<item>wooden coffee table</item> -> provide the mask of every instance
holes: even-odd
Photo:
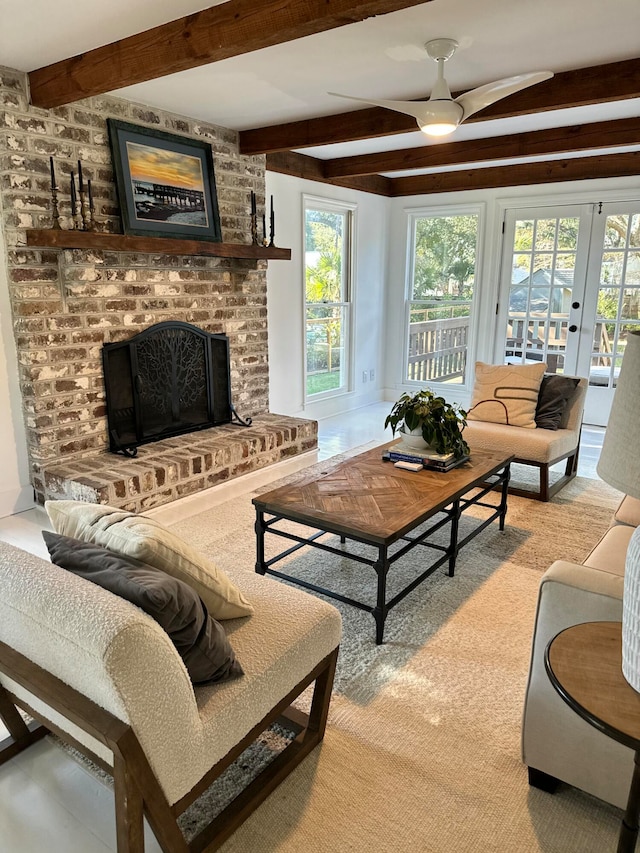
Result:
[[[255,497],[257,554],[255,571],[262,574],[268,573],[371,613],[376,622],[376,644],[382,644],[386,617],[389,611],[443,564],[448,563],[448,574],[453,577],[458,551],[495,519],[499,519],[500,530],[504,529],[511,455],[475,451],[470,461],[446,473],[424,470],[412,472],[397,468],[391,463],[382,461],[382,454],[394,441],[332,466],[327,462],[327,471]],[[377,575],[377,601],[371,605],[273,569],[273,565],[306,545],[356,561],[373,568]],[[386,600],[387,575],[392,565],[416,546],[424,546],[440,554],[423,572],[390,600]],[[474,505],[491,509],[490,515],[475,526],[471,533],[460,540],[458,534],[461,513]],[[342,545],[347,539],[373,546],[377,554],[371,559],[319,540],[326,534],[339,535]],[[264,540],[267,532],[297,543],[266,561]],[[284,519],[313,528],[317,532],[305,537],[277,528]],[[445,546],[428,541],[431,535],[448,524],[450,528],[449,544]],[[499,487],[499,503],[489,503],[484,500],[495,487]],[[433,525],[413,536],[407,535],[433,517]]]

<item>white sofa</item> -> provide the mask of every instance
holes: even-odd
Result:
[[[588,383],[587,378],[579,378],[579,383],[563,415],[560,428],[555,430],[537,428],[531,429],[470,419],[464,435],[472,450],[505,451],[515,454],[514,462],[539,468],[539,487],[537,491],[509,486],[511,494],[547,501],[576,476],[584,404]],[[566,458],[564,475],[551,484],[549,480],[549,468]]]
[[[529,783],[546,790],[553,790],[559,780],[581,789],[621,808],[626,806],[633,768],[634,752],[608,737],[579,717],[555,691],[545,670],[544,655],[547,643],[562,630],[572,625],[590,621],[621,621],[625,560],[631,535],[640,523],[640,501],[626,496],[615,513],[610,527],[582,565],[561,561],[555,562],[543,575],[540,585],[522,727],[522,759],[529,769]]]
[[[0,764],[52,729],[114,774],[119,853],[139,853],[143,850],[142,815],[144,810],[163,850],[181,853],[188,851],[175,819],[272,721],[285,714],[292,701],[315,680],[316,686],[309,716],[291,709],[298,736],[282,756],[261,774],[240,803],[232,803],[211,828],[206,849],[215,849],[324,736],[341,628],[340,614],[334,607],[306,593],[242,568],[228,574],[255,607],[253,616],[225,621],[225,628],[245,675],[226,682],[193,686],[180,656],[162,628],[142,610],[96,585],[16,547],[0,541],[0,714],[12,736],[0,745]],[[13,706],[20,706],[44,725],[27,728]]]

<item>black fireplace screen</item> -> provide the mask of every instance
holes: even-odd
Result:
[[[234,421],[244,424],[251,423],[239,419],[231,403],[228,337],[222,334],[211,334],[182,321],[169,321],[156,324],[124,342],[105,344],[102,351],[105,384],[110,450],[134,456],[137,445]]]

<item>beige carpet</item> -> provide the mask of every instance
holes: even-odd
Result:
[[[438,851],[594,853],[615,849],[620,812],[568,786],[553,796],[529,788],[520,756],[520,723],[539,578],[554,559],[582,560],[607,526],[619,495],[600,482],[578,478],[549,504],[511,497],[505,534],[492,525],[461,552],[454,579],[440,571],[420,586],[389,614],[383,647],[374,645],[374,621],[370,615],[342,605],[344,636],[325,742],[298,768],[222,848],[227,853],[371,851]],[[255,559],[252,496],[248,494],[175,525],[173,529],[215,559],[221,567],[242,565],[252,572]],[[365,598],[374,592],[372,569],[306,548],[289,558],[287,570]],[[418,548],[393,570],[397,583],[414,576],[423,554]],[[319,472],[332,463],[315,465]]]

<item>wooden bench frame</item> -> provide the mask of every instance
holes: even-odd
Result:
[[[208,853],[217,849],[315,747],[324,737],[338,652],[338,647],[325,658],[286,696],[222,759],[210,768],[190,792],[173,805],[168,802],[131,727],[4,643],[0,642],[0,671],[104,745],[113,753],[114,763],[112,767],[0,684],[0,715],[10,734],[0,745],[0,765],[51,731],[82,753],[113,777],[114,782],[117,846],[118,853],[144,853],[143,816],[145,815],[164,853]],[[188,844],[185,840],[176,820],[265,729],[279,718],[296,733],[295,739]],[[314,681],[315,685],[309,715],[289,706]],[[27,726],[18,711],[18,706],[35,719]]]
[[[535,491],[509,486],[509,494],[530,498],[541,501],[546,502],[577,476],[580,436],[577,447],[572,450],[547,463],[543,463],[521,458],[514,458],[512,463],[519,463],[525,465],[539,468],[539,491]],[[550,467],[565,459],[567,460],[564,473],[557,481],[550,485],[549,472]]]

